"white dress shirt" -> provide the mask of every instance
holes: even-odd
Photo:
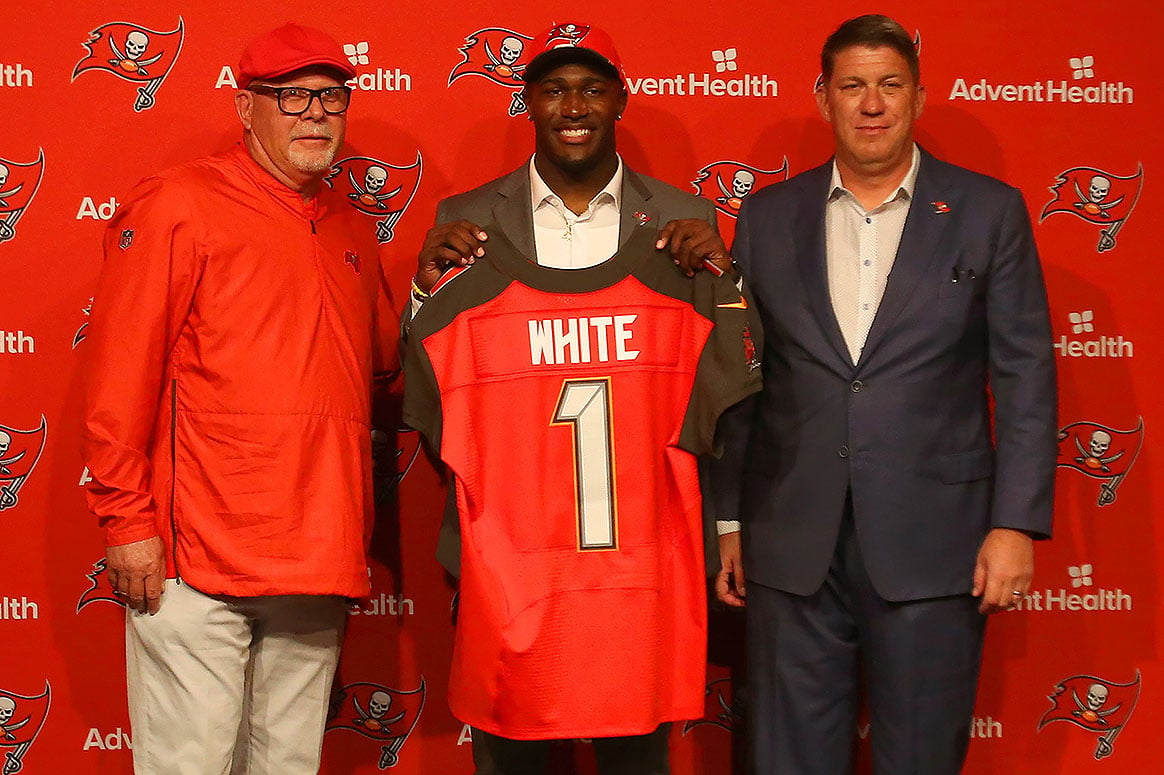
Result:
[[[576,269],[592,267],[611,258],[618,251],[619,237],[621,197],[623,179],[623,164],[620,156],[615,173],[605,187],[593,197],[583,214],[574,214],[542,179],[531,156],[529,164],[531,203],[537,264],[558,269]]]
[[[880,204],[867,211],[854,195],[844,187],[834,160],[826,214],[826,260],[829,292],[834,312],[854,364],[858,362],[893,266],[914,191],[921,152],[915,144],[911,166],[899,186]]]

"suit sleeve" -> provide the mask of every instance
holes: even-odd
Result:
[[[142,182],[110,222],[104,236],[104,262],[93,304],[86,346],[88,360],[82,436],[83,458],[93,480],[87,487],[88,506],[106,532],[106,545],[121,545],[157,536],[157,504],[154,499],[151,459],[155,445],[167,442],[154,436],[160,411],[169,411],[162,399],[170,388],[166,365],[192,306],[205,254],[188,199],[178,187],[153,177]]]
[[[1037,537],[1050,537],[1055,468],[1057,456],[1057,392],[1051,328],[1046,291],[1028,214],[1020,192],[1013,189],[1004,213],[996,254],[987,289],[987,316],[989,343],[989,385],[995,401],[994,415],[996,442],[995,489],[992,504],[991,527],[1025,530]]]

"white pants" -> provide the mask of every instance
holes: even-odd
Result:
[[[296,595],[243,598],[205,595],[184,583],[167,580],[159,612],[153,616],[127,611],[127,679],[135,774],[140,775],[315,775],[318,771],[329,697],[347,615],[345,600],[338,596]]]

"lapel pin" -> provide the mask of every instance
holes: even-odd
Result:
[[[944,201],[936,201],[931,203],[934,209],[934,212],[938,214],[942,214],[950,212],[950,206]]]
[[[646,213],[642,211],[635,211],[634,216],[638,221],[640,226],[647,224],[651,220],[651,216]]]

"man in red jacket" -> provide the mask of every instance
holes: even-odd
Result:
[[[107,571],[115,592],[127,603],[128,692],[137,773],[317,773],[329,691],[339,652],[347,601],[369,593],[365,551],[371,523],[370,416],[373,377],[385,384],[396,371],[396,316],[387,297],[374,240],[354,209],[322,183],[343,141],[353,70],[337,42],[317,30],[289,24],[251,42],[241,58],[235,106],[244,131],[242,144],[227,152],[174,168],[142,181],[118,212],[105,235],[105,262],[92,313],[83,454],[93,477],[87,497],[105,532]]]

